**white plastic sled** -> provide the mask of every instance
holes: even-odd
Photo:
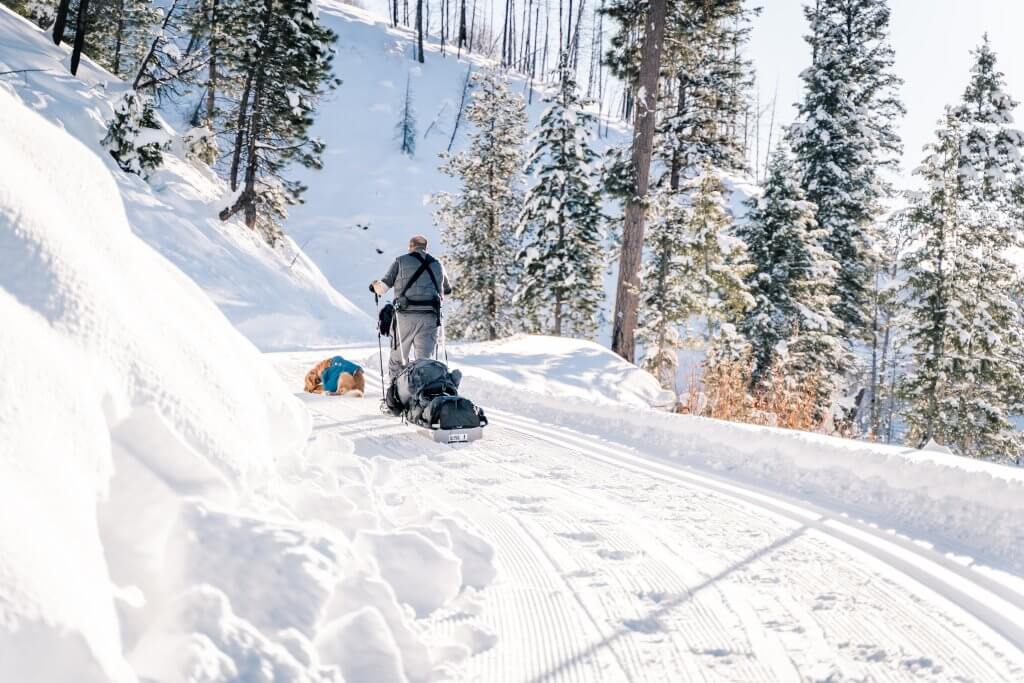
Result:
[[[470,443],[481,439],[483,435],[483,431],[482,427],[475,427],[471,428],[447,429],[429,429],[421,428],[419,431],[425,436],[438,443],[453,444],[457,444]]]

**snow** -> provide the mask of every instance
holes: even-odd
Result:
[[[419,619],[470,597],[475,589],[463,581],[463,562],[472,586],[483,588],[496,578],[494,551],[467,523],[406,498],[392,485],[388,465],[355,455],[355,442],[342,432],[316,433],[308,410],[259,352],[191,279],[131,230],[125,197],[104,159],[0,87],[0,158],[0,317],[0,356],[6,360],[0,383],[0,491],[6,506],[0,521],[0,681],[261,681],[296,682],[367,680],[376,671],[395,673],[394,680],[427,681],[438,671],[455,672],[469,650],[472,633],[427,634]],[[356,648],[337,638],[364,636],[373,648]]]
[[[99,145],[122,93],[129,87],[84,57],[77,78],[67,76],[68,46],[54,47],[49,35],[4,7],[0,7],[0,71],[37,68],[43,71],[0,77],[0,86],[89,148],[115,179],[132,231],[190,276],[248,338],[264,350],[303,347],[368,339],[373,327],[368,317],[334,289],[289,236],[279,248],[272,248],[236,219],[223,224],[216,214],[231,203],[230,191],[210,170],[165,151],[165,166],[146,180],[117,171],[116,163]],[[61,194],[75,190],[73,186],[60,189]]]
[[[292,208],[287,229],[336,289],[367,314],[373,314],[373,299],[366,290],[369,282],[382,276],[395,257],[403,252],[411,234],[427,235],[430,251],[443,260],[445,250],[433,217],[438,205],[428,201],[433,194],[457,190],[454,179],[439,172],[440,156],[449,146],[468,69],[475,73],[489,64],[473,55],[456,59],[454,50],[442,57],[437,42],[426,42],[426,64],[420,69],[410,58],[415,38],[410,30],[390,28],[387,19],[336,0],[320,2],[321,19],[340,36],[333,68],[343,84],[322,103],[311,133],[325,142],[324,169],[318,173],[295,168],[296,177],[309,186],[303,205]],[[404,84],[408,76],[417,113],[416,152],[412,159],[402,154],[393,134],[399,113],[395,96],[396,83]],[[548,106],[537,89],[526,109],[531,123],[535,125]],[[622,128],[611,123],[609,138],[596,141],[595,148],[601,150],[629,139]],[[451,151],[460,152],[471,128],[464,111]],[[520,76],[510,73],[511,91],[529,98],[528,86]]]
[[[491,419],[483,440],[462,448],[433,444],[408,426],[378,415],[373,401],[307,399],[321,433],[342,432],[355,439],[357,454],[390,463],[382,470],[406,503],[429,499],[441,515],[404,515],[399,528],[446,546],[439,519],[470,520],[500,572],[483,589],[464,593],[421,623],[426,632],[452,641],[439,652],[462,667],[457,680],[674,681],[702,677],[727,680],[878,679],[916,675],[929,679],[1018,680],[1024,671],[1024,581],[1020,581],[1021,485],[1017,470],[943,455],[674,415],[646,406],[648,380],[619,372],[623,362],[601,347],[540,336],[450,347],[451,360],[465,375],[461,392],[485,408]],[[294,386],[318,353],[271,353],[270,360]],[[345,352],[376,368],[375,349],[352,347]],[[437,566],[424,564],[423,584],[438,582]],[[456,534],[450,534],[454,553],[468,566]],[[381,389],[371,370],[368,392]]]
[[[483,440],[461,448],[436,444],[377,410],[376,350],[368,336],[366,280],[381,273],[409,232],[429,231],[422,196],[444,186],[428,153],[447,145],[443,116],[413,163],[389,148],[392,125],[352,114],[410,72],[424,117],[457,100],[466,64],[432,53],[426,67],[408,69],[408,36],[355,9],[324,2],[325,17],[343,32],[338,63],[346,82],[321,120],[337,153],[324,176],[312,176],[311,206],[296,211],[298,241],[273,251],[235,222],[221,225],[213,216],[228,194],[210,173],[172,154],[149,184],[120,172],[97,144],[120,85],[86,62],[79,81],[63,75],[67,53],[27,23],[0,9],[0,68],[48,68],[0,83],[0,358],[0,498],[0,681],[298,682],[480,680],[484,681],[885,680],[898,678],[1008,680],[1024,679],[1024,474],[1019,470],[952,456],[670,414],[660,408],[673,400],[651,376],[589,341],[529,336],[450,347],[451,363],[465,373],[461,392],[486,409],[491,419]],[[366,400],[301,394],[302,378],[313,363],[337,351],[369,368]],[[343,298],[298,248],[306,239],[316,261],[359,306]]]
[[[453,357],[463,372],[466,389],[472,397],[474,389],[479,383],[485,391],[502,393],[514,399],[515,393],[521,391],[530,396],[535,394],[591,404],[617,404],[637,406],[668,405],[674,401],[673,394],[662,389],[652,375],[622,360],[597,343],[581,340],[557,337],[521,335],[504,340],[460,345],[452,350]]]

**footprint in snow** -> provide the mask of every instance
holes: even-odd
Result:
[[[468,469],[471,465],[465,462],[457,462],[445,461],[440,463],[440,466],[447,469]]]
[[[654,634],[663,632],[665,629],[658,619],[654,617],[649,616],[643,618],[623,620],[622,624],[627,629],[633,632],[645,634]]]
[[[481,486],[491,486],[499,484],[500,480],[492,478],[468,478],[465,480],[469,483]]]
[[[626,560],[635,557],[638,553],[632,551],[603,549],[597,551],[598,556],[607,560],[618,560],[616,561]]]
[[[584,569],[578,569],[571,572],[566,573],[562,576],[569,579],[576,579],[574,578],[583,579],[592,578],[597,575],[595,571]]]
[[[592,543],[598,541],[599,537],[592,532],[557,532],[556,535],[562,538],[583,543]]]
[[[545,498],[547,497],[520,495],[507,496],[507,499],[511,502],[523,505],[529,505],[543,502],[549,499]]]

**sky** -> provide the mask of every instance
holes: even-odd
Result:
[[[999,60],[998,65],[1006,75],[1007,90],[1015,99],[1024,100],[1024,41],[1020,41],[1020,27],[1024,25],[1024,0],[891,0],[891,36],[896,55],[896,71],[905,81],[901,92],[907,113],[900,126],[905,149],[901,172],[902,184],[913,184],[911,173],[923,158],[922,147],[933,139],[936,124],[946,105],[959,101],[966,86],[972,61],[970,53],[987,30]],[[763,7],[762,15],[756,19],[750,45],[750,55],[757,69],[762,105],[771,100],[777,84],[778,90],[776,121],[781,125],[791,122],[796,112],[792,105],[801,98],[800,72],[809,62],[810,50],[802,38],[807,29],[802,12],[803,0],[758,0],[751,3]],[[1017,111],[1018,121],[1024,128],[1024,107]]]

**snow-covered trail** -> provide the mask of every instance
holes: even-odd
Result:
[[[497,633],[498,644],[469,660],[470,681],[880,680],[1024,681],[1024,596],[996,581],[921,547],[849,520],[832,518],[804,504],[752,491],[589,436],[493,410],[485,440],[462,448],[433,444],[391,418],[378,415],[372,380],[366,400],[307,397],[317,429],[334,430],[356,440],[357,455],[390,459],[392,475],[409,495],[429,498],[431,505],[468,518],[495,546],[502,575],[483,594],[484,611],[474,615],[457,610],[432,616],[430,624],[440,635],[472,621]],[[310,356],[298,354],[275,359],[282,373],[293,376]]]

